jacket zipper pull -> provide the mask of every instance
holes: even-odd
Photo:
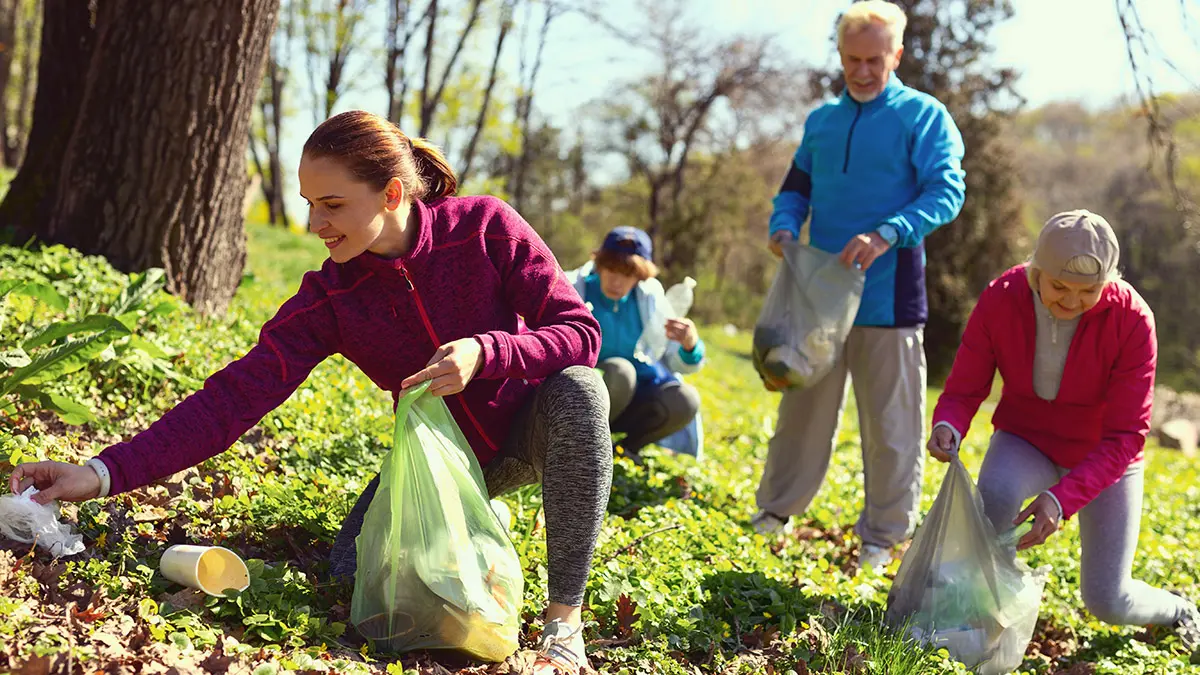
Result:
[[[406,268],[402,264],[399,269],[399,270],[407,285],[408,290],[412,291],[416,289],[415,288]]]

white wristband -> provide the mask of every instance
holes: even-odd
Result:
[[[1064,515],[1064,511],[1062,507],[1061,503],[1057,497],[1053,493],[1047,490],[1042,493],[1048,496],[1053,500],[1056,505],[1058,509],[1058,515],[1057,522],[1061,522]]]
[[[96,473],[100,480],[100,492],[97,497],[104,497],[108,496],[111,488],[111,477],[108,468],[104,462],[98,458],[95,457],[88,460],[84,465],[89,467]]]
[[[960,448],[962,440],[962,435],[957,429],[947,422],[941,421],[933,426],[934,430],[940,427],[945,427],[953,434],[954,444],[953,452],[957,453]]]

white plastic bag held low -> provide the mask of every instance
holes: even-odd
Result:
[[[764,379],[784,384],[788,388],[806,388],[816,383],[832,370],[839,357],[858,311],[865,283],[865,274],[842,264],[836,255],[793,242],[782,245],[783,260],[766,297],[754,331],[752,357],[755,368]]]
[[[1051,569],[1047,566],[1033,570],[1015,557],[1015,551],[1005,545],[984,513],[982,500],[967,470],[956,454],[952,459],[938,496],[904,557],[888,597],[887,622],[895,628],[906,628],[909,636],[934,648],[944,648],[978,675],[1002,675],[1020,667],[1036,625],[1042,594]]]
[[[39,491],[35,487],[30,487],[19,495],[11,494],[0,496],[0,534],[10,539],[24,543],[34,543],[55,556],[66,556],[78,554],[84,550],[82,536],[74,532],[70,525],[59,521],[59,511],[56,503],[41,505],[30,498]]]

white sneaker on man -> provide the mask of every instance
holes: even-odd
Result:
[[[863,543],[859,552],[859,563],[860,569],[867,569],[878,570],[887,566],[892,561],[892,551],[890,547],[882,547]]]
[[[765,536],[785,532],[788,526],[789,517],[781,517],[765,510],[760,510],[751,518],[750,523],[756,532]]]

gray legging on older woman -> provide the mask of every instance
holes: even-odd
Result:
[[[602,360],[598,365],[602,372],[610,403],[609,417],[613,432],[626,434],[620,445],[626,452],[636,453],[649,444],[662,439],[686,427],[698,412],[700,405],[699,393],[692,386],[677,380],[665,382],[647,390],[645,385],[639,390],[637,371],[630,360],[619,357]]]
[[[581,605],[595,547],[611,491],[612,461],[607,395],[593,369],[576,365],[546,378],[515,421],[500,455],[482,469],[489,494],[493,497],[525,485],[541,482],[546,523],[549,602],[573,606]],[[377,475],[362,493],[343,524],[330,555],[332,577],[352,577],[356,570],[356,540],[378,485]]]
[[[1140,461],[1131,465],[1117,482],[1102,492],[1079,512],[1081,547],[1081,591],[1086,608],[1100,620],[1114,625],[1172,625],[1190,611],[1191,604],[1185,599],[1132,578],[1131,573],[1138,537],[1143,496],[1144,462]],[[978,486],[986,513],[998,532],[1009,530],[1025,502],[1056,484],[1069,471],[1055,464],[1031,444],[1011,433],[996,431],[979,473]]]

